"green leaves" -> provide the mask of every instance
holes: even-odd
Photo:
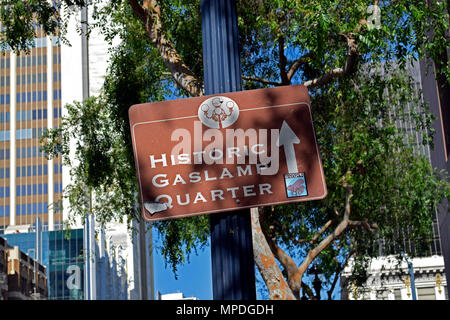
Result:
[[[122,137],[113,130],[114,123],[111,111],[105,103],[96,98],[91,98],[82,103],[76,102],[71,105],[65,105],[69,115],[64,118],[59,128],[47,130],[42,139],[44,152],[51,158],[59,156],[63,157],[63,165],[69,167],[72,181],[64,191],[64,197],[69,199],[70,207],[65,209],[75,216],[79,215],[83,216],[89,212],[95,212],[98,220],[102,223],[113,220],[122,220],[125,215],[135,216],[136,187],[133,181],[134,167],[129,161],[128,151]],[[91,190],[95,195],[95,201],[91,207],[89,198]]]
[[[366,24],[373,13],[367,11],[374,1],[289,0],[269,1],[237,0],[242,74],[267,81],[244,80],[244,89],[264,87],[267,82],[280,83],[283,74],[292,71],[291,84],[300,83],[320,77],[332,70],[344,68],[348,61],[348,44],[352,41],[357,52],[356,71],[333,79],[325,85],[310,90],[315,129],[323,161],[329,195],[324,200],[276,207],[265,214],[266,228],[272,228],[278,242],[300,261],[314,246],[317,232],[330,220],[330,226],[316,241],[330,234],[342,218],[345,201],[344,181],[353,185],[350,220],[377,223],[378,231],[372,232],[353,226],[317,257],[329,287],[350,253],[354,255],[354,278],[359,285],[364,282],[369,260],[383,249],[387,253],[396,253],[405,239],[410,237],[420,250],[427,244],[431,230],[431,216],[440,200],[449,195],[447,172],[434,172],[427,159],[416,151],[432,143],[432,118],[413,80],[405,71],[414,59],[431,58],[439,62],[449,46],[448,32],[449,22],[447,1],[435,2],[428,6],[423,0],[379,2],[380,27]],[[62,155],[71,167],[74,180],[64,193],[70,200],[72,213],[83,214],[89,209],[88,189],[95,191],[97,205],[93,209],[101,221],[127,216],[138,217],[137,192],[127,113],[132,104],[185,96],[184,92],[178,89],[156,50],[149,41],[144,26],[135,18],[127,0],[110,1],[103,7],[95,0],[93,27],[99,28],[111,44],[112,58],[101,97],[68,106],[69,113],[61,127],[47,133],[45,149],[50,156]],[[159,1],[163,28],[179,54],[198,79],[202,78],[203,70],[199,0],[194,0]],[[64,19],[54,14],[44,0],[37,1],[2,1],[0,17],[4,27],[2,41],[15,49],[23,49],[35,36],[30,24],[34,13],[48,34],[57,32],[56,25],[64,32]],[[206,216],[155,223],[163,242],[162,253],[174,271],[188,256],[207,243],[209,228]],[[405,130],[396,127],[399,122],[410,122],[409,132],[421,132],[422,141],[412,149]],[[448,63],[436,63],[437,76],[449,83],[450,75]],[[75,149],[70,149],[70,139],[76,137],[79,142]],[[113,37],[118,37],[122,42],[113,48]],[[378,247],[381,238],[387,246]]]
[[[58,27],[63,28],[57,8],[53,7],[51,3],[45,0],[29,0],[25,1],[19,0],[2,0],[0,3],[0,23],[2,26],[0,42],[1,49],[11,49],[15,51],[26,50],[33,46],[33,41],[37,36],[36,25],[41,26],[46,34],[54,34],[58,31]]]
[[[197,249],[200,249],[207,245],[209,233],[209,217],[206,215],[189,218],[185,218],[180,220],[171,220],[153,223],[162,238],[162,242],[161,253],[171,267],[176,277],[177,267],[181,264],[189,260],[189,255],[193,253],[197,254]]]
[[[344,180],[353,186],[353,197],[351,203],[351,220],[373,222],[379,227],[374,234],[363,228],[353,227],[320,254],[318,260],[330,285],[346,256],[351,252],[355,252],[354,278],[361,284],[366,274],[365,269],[369,257],[377,256],[381,250],[387,254],[396,254],[407,240],[412,242],[417,250],[414,254],[427,254],[432,236],[432,216],[438,204],[449,193],[449,184],[445,180],[447,176],[437,175],[424,155],[418,155],[410,146],[404,131],[397,130],[396,123],[408,124],[409,132],[417,130],[429,130],[430,125],[426,113],[427,108],[421,101],[413,83],[405,72],[386,62],[380,66],[366,64],[353,78],[340,78],[337,84],[331,84],[312,98],[313,115],[327,183],[328,195],[325,200],[278,207],[265,217],[267,225],[273,225],[279,242],[301,261],[305,254],[314,247],[310,242],[329,219],[333,222],[318,240],[323,239],[331,233],[342,218],[346,194],[342,185]],[[379,239],[383,239],[385,246],[379,246]]]

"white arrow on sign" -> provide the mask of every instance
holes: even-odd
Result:
[[[282,125],[278,139],[277,143],[277,147],[284,146],[284,150],[289,174],[290,173],[298,173],[297,161],[295,153],[294,144],[299,144],[300,140],[287,123],[286,121],[283,121]]]

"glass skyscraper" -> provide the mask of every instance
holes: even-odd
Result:
[[[42,259],[41,263],[47,267],[48,289],[48,300],[80,300],[84,299],[84,269],[85,259],[83,255],[83,229],[74,229],[69,231],[65,230],[42,232],[41,240],[42,254]],[[5,234],[0,236],[5,238],[10,246],[19,246],[19,249],[34,259],[36,254],[36,233],[25,233]]]
[[[59,203],[62,191],[62,169],[60,157],[49,161],[40,150],[40,138],[47,129],[59,127],[61,119],[61,48],[58,37],[46,37],[42,30],[36,25],[36,36],[33,47],[29,51],[16,54],[10,50],[2,51],[0,57],[0,210],[0,234],[5,232],[8,227],[13,230],[15,225],[32,225],[38,216],[44,224],[44,230],[57,230],[61,228],[63,218]]]

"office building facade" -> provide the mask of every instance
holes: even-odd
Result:
[[[37,248],[41,248],[42,255],[41,260],[42,265],[46,266],[48,283],[48,300],[84,300],[83,275],[84,262],[83,251],[83,229],[74,229],[69,231],[65,230],[51,231],[45,231],[41,233],[40,244],[36,244],[37,238],[35,232],[4,234],[0,236],[5,239],[12,246],[16,246],[31,258],[36,259]]]
[[[62,211],[58,203],[61,199],[62,189],[62,165],[60,157],[49,161],[40,150],[40,139],[45,131],[49,128],[54,128],[60,125],[62,112],[61,95],[61,48],[58,37],[47,37],[37,24],[35,25],[36,35],[34,42],[34,47],[30,48],[29,52],[23,51],[17,54],[10,50],[2,51],[0,57],[0,198],[0,233],[15,232],[15,226],[31,225],[35,222],[36,218],[40,218],[46,230],[57,230],[61,228],[63,219]]]
[[[88,94],[98,94],[102,85],[107,66],[107,46],[99,34],[94,32],[89,48],[82,52],[83,37],[76,31],[80,24],[80,12],[78,11],[69,22],[69,31],[66,36],[71,46],[61,44],[58,36],[46,36],[39,25],[35,24],[36,37],[28,51],[15,52],[7,48],[0,52],[0,234],[17,231],[16,226],[32,226],[38,217],[41,220],[45,230],[61,230],[65,217],[62,208],[62,190],[70,181],[69,170],[63,168],[61,156],[48,161],[41,149],[40,139],[47,129],[59,127],[64,112],[63,108],[65,104],[83,100],[83,85],[87,86]],[[87,70],[91,70],[91,75],[87,75],[87,82],[83,78],[82,66],[84,57],[88,62]]]

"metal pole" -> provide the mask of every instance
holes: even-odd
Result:
[[[239,211],[214,214],[210,216],[213,296],[215,300],[255,300],[256,296],[250,213],[249,209]],[[241,82],[240,63],[238,45],[238,32],[236,6],[235,0],[201,0],[204,76],[205,94],[216,94],[237,91],[241,91]]]
[[[148,299],[150,300],[154,300],[154,274],[153,253],[152,231],[152,225],[150,222],[146,222],[146,235],[147,255],[146,253],[147,261],[147,265],[148,271],[147,276],[148,290]]]
[[[38,276],[39,269],[38,265],[43,263],[42,262],[41,256],[42,248],[42,239],[41,241],[42,234],[42,230],[41,221],[39,217],[36,218],[35,233],[35,252],[34,273],[34,280],[35,282],[34,293],[37,294],[39,289]]]
[[[88,194],[89,192],[89,209],[87,234],[88,242],[88,259],[89,259],[87,271],[88,286],[89,286],[87,300],[96,300],[97,296],[96,279],[96,258],[95,233],[95,217],[92,213],[93,195],[92,191],[89,187]],[[89,82],[89,53],[88,30],[88,4],[86,3],[81,9],[81,32],[82,66],[82,96],[84,102],[90,97]]]
[[[42,225],[41,221],[39,217],[36,218],[35,237],[36,244],[35,253],[35,260],[40,264],[42,264]]]
[[[89,236],[89,250],[90,248],[89,257],[90,261],[89,266],[89,270],[90,276],[89,274],[90,286],[90,300],[97,300],[97,294],[96,263],[97,257],[95,237],[95,217],[92,213],[88,215],[89,223],[89,230],[88,228]]]
[[[85,262],[84,269],[84,299],[86,300],[90,300],[90,278],[89,280],[90,272],[90,265],[89,267],[90,261],[90,249],[89,244],[90,246],[89,235],[89,225],[90,221],[89,221],[88,217],[85,217],[85,222],[83,232],[84,237],[83,238],[84,245],[83,246],[84,264]]]
[[[140,262],[141,276],[140,281],[141,279],[140,287],[141,291],[141,295],[140,300],[149,300],[147,284],[148,279],[147,278],[148,273],[147,268],[147,253],[146,236],[145,238],[146,230],[145,222],[142,218],[139,222],[139,246]]]
[[[89,62],[88,29],[88,9],[87,4],[81,8],[81,36],[82,58],[82,97],[84,101],[89,98]]]
[[[106,288],[107,282],[106,273],[107,263],[106,258],[107,260],[106,253],[106,246],[105,231],[103,225],[100,230],[99,237],[99,259],[98,264],[100,265],[99,270],[99,276],[100,278],[98,292],[99,290],[99,293],[97,297],[99,300],[106,300],[107,298],[107,286]]]
[[[407,258],[404,252],[402,251],[401,253],[405,260],[406,260],[408,267],[410,276],[411,288],[412,294],[412,298],[413,300],[417,300],[415,286],[415,282],[413,264]]]

